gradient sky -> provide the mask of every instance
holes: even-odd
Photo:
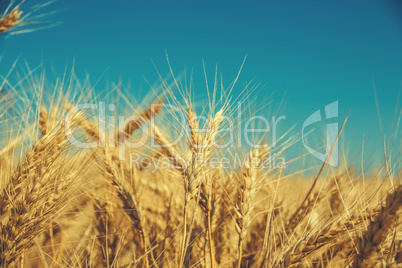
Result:
[[[262,99],[274,94],[271,100],[278,104],[286,92],[284,107],[279,113],[286,116],[286,127],[297,123],[299,131],[304,120],[315,111],[334,101],[339,100],[340,122],[350,110],[351,115],[346,128],[343,142],[354,155],[358,153],[364,137],[368,144],[365,150],[368,158],[375,152],[381,156],[381,138],[373,89],[373,80],[376,86],[385,135],[389,134],[402,80],[402,3],[396,0],[320,1],[198,1],[59,0],[46,10],[63,10],[47,19],[61,24],[53,28],[0,40],[0,53],[3,57],[0,67],[0,73],[4,74],[19,55],[33,66],[43,63],[48,68],[61,72],[75,61],[75,69],[79,76],[89,75],[94,82],[107,70],[102,82],[116,82],[121,75],[124,83],[130,82],[133,95],[138,96],[149,90],[143,76],[152,82],[158,78],[152,60],[163,75],[169,73],[164,51],[167,51],[174,71],[179,74],[184,68],[194,68],[197,94],[205,97],[205,86],[202,69],[202,59],[212,79],[216,63],[227,82],[233,79],[246,55],[247,59],[240,80],[241,85],[253,79],[266,85],[260,93]],[[233,94],[240,94],[241,86]],[[401,134],[399,129],[399,146]]]

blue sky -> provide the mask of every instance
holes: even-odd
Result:
[[[163,75],[169,73],[164,51],[167,51],[174,71],[179,73],[185,68],[194,68],[197,94],[205,97],[205,84],[203,80],[202,59],[212,77],[217,63],[227,82],[233,79],[246,55],[247,59],[240,80],[241,84],[254,79],[267,85],[260,93],[262,99],[274,94],[271,100],[278,104],[286,91],[285,104],[280,114],[286,115],[286,127],[298,123],[299,131],[304,120],[315,111],[334,101],[339,100],[340,122],[350,110],[351,116],[345,131],[345,143],[352,152],[358,152],[364,135],[368,143],[367,152],[374,150],[380,155],[381,139],[373,90],[373,81],[375,81],[385,133],[390,130],[402,78],[402,4],[395,0],[336,1],[148,1],[59,0],[46,10],[67,9],[49,17],[51,21],[63,23],[56,27],[0,40],[0,53],[3,57],[0,67],[2,75],[17,57],[21,56],[33,66],[43,63],[48,68],[61,72],[75,61],[75,71],[83,77],[88,73],[94,82],[107,70],[102,82],[116,82],[121,75],[124,83],[130,82],[133,96],[141,95],[149,90],[143,77],[156,82],[157,76],[152,60]],[[240,94],[241,86],[233,94]]]

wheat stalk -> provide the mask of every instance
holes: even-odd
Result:
[[[207,229],[206,236],[209,246],[209,259],[212,267],[215,267],[215,261],[211,221],[213,211],[212,210],[212,178],[208,164],[213,151],[213,147],[219,132],[220,125],[222,122],[223,109],[219,110],[215,115],[210,117],[208,121],[208,125],[202,130],[195,112],[188,106],[187,115],[187,120],[190,130],[189,145],[191,152],[191,158],[186,166],[186,168],[183,172],[185,196],[184,205],[184,227],[182,249],[180,264],[184,262],[185,251],[189,239],[191,235],[191,230],[187,233],[187,222],[188,206],[193,198],[199,204],[205,215],[205,224]],[[200,134],[205,129],[204,135]]]

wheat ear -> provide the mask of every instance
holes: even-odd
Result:
[[[160,112],[162,108],[164,103],[163,100],[158,100],[149,106],[147,110],[146,110],[142,113],[126,124],[122,130],[117,133],[117,135],[116,140],[120,143],[121,143],[129,137],[139,128],[147,121],[154,117],[156,114]]]
[[[72,171],[67,177],[60,172],[60,168],[57,164],[56,160],[62,151],[65,140],[64,129],[61,127],[41,138],[27,154],[25,158],[18,166],[6,188],[1,193],[1,219],[8,215],[8,220],[6,224],[0,224],[2,235],[0,241],[0,246],[2,250],[0,253],[0,263],[2,267],[8,267],[32,245],[35,239],[44,229],[51,218],[58,210],[65,199],[69,189],[77,173]]]
[[[381,210],[377,217],[369,223],[367,230],[358,240],[358,252],[356,252],[355,259],[353,265],[355,267],[370,267],[372,264],[372,260],[379,245],[384,241],[398,216],[400,209],[402,205],[402,186],[399,186],[394,192],[387,195],[386,204]]]
[[[104,155],[105,157],[104,161],[105,171],[104,175],[108,182],[115,188],[118,198],[122,201],[124,211],[140,234],[142,239],[142,245],[144,249],[146,267],[148,267],[148,243],[146,234],[144,226],[144,219],[142,211],[137,202],[135,197],[129,192],[127,188],[124,184],[119,178],[118,174],[114,165],[107,147],[106,146]]]
[[[19,11],[18,7],[14,9],[8,14],[7,15],[0,19],[0,34],[11,30],[14,26],[18,24],[18,20],[19,20],[23,12],[21,11]]]
[[[237,232],[239,236],[238,249],[238,267],[241,267],[242,252],[243,242],[246,237],[251,220],[251,215],[253,211],[254,207],[254,199],[258,192],[259,188],[258,173],[262,163],[263,155],[257,148],[249,153],[244,165],[244,171],[240,178],[240,183],[238,193],[238,200],[234,210],[236,219],[235,226]]]
[[[46,135],[46,134],[48,130],[47,123],[48,125],[48,114],[46,109],[42,104],[39,114],[39,121],[38,119],[39,126],[39,130],[42,136]]]
[[[95,218],[96,222],[95,226],[98,233],[97,239],[100,247],[102,249],[101,254],[101,266],[106,267],[117,267],[116,259],[117,255],[119,238],[117,235],[109,233],[115,229],[114,225],[113,216],[110,212],[108,208],[108,204],[106,202],[96,199],[93,204],[96,214]]]

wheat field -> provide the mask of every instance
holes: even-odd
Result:
[[[17,75],[13,68],[2,75],[0,86],[0,145],[0,215],[1,219],[0,262],[2,267],[402,267],[402,227],[401,222],[402,192],[400,171],[385,164],[369,175],[358,173],[353,165],[328,166],[326,162],[314,169],[314,175],[304,175],[301,170],[286,175],[282,166],[266,168],[263,164],[272,152],[283,152],[293,145],[296,138],[291,134],[283,135],[275,148],[267,144],[267,136],[253,138],[260,148],[234,147],[228,133],[223,131],[231,121],[238,121],[235,112],[236,99],[230,95],[238,77],[227,88],[216,76],[213,88],[207,89],[209,101],[203,105],[194,101],[192,86],[172,73],[170,82],[160,76],[159,88],[152,88],[148,98],[133,100],[118,83],[109,94],[95,94],[92,87],[75,76],[73,71],[65,73],[55,80],[48,79],[44,72],[29,69],[26,73]],[[10,34],[17,25],[30,25],[19,5],[15,5],[0,16],[0,34]],[[241,101],[244,105],[245,118],[251,117],[256,100],[254,87],[244,89]],[[96,109],[81,109],[84,104],[95,104]],[[182,140],[172,144],[178,133],[182,133]],[[215,163],[215,159],[224,159],[232,164]],[[118,115],[130,119],[118,124]],[[126,146],[142,139],[141,146]],[[108,113],[104,119],[98,116],[102,111]],[[12,74],[19,78],[13,83]],[[337,138],[343,138],[341,129]]]

